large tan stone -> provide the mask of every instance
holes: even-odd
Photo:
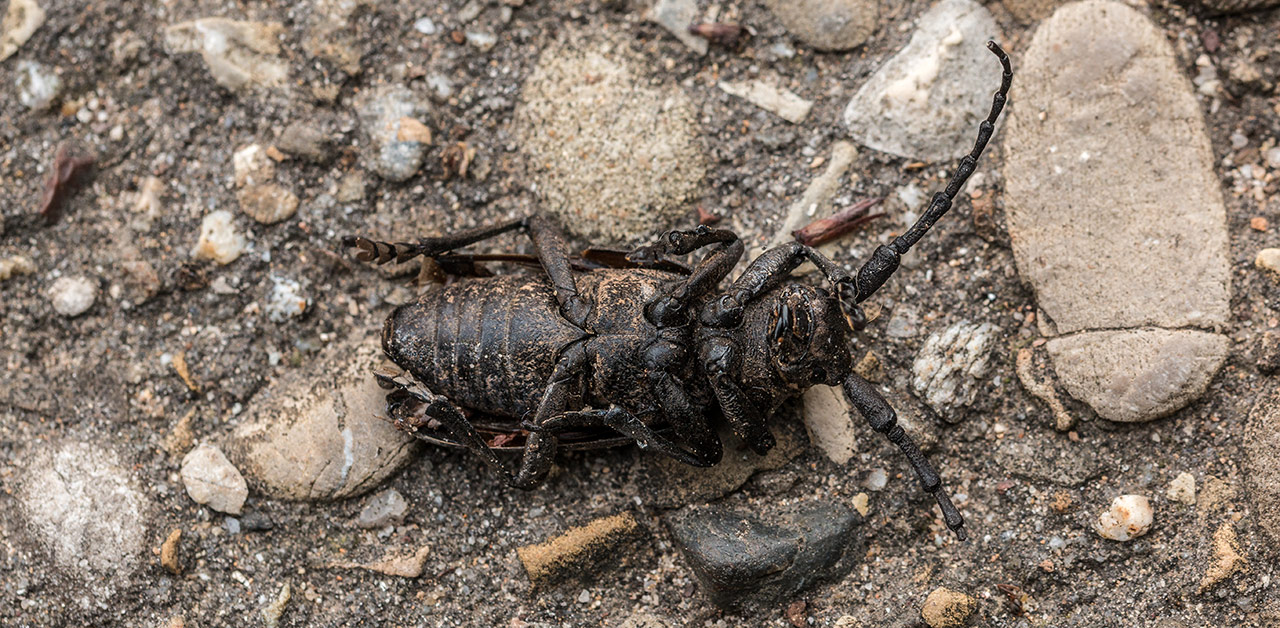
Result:
[[[280,498],[304,500],[344,499],[370,490],[408,461],[415,450],[413,437],[395,429],[385,418],[385,392],[375,382],[371,370],[382,359],[377,339],[368,336],[330,345],[316,358],[285,374],[254,399],[244,422],[234,431],[227,451],[254,488]]]

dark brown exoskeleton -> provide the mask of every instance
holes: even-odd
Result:
[[[853,276],[817,251],[796,241],[773,249],[756,258],[726,292],[717,289],[744,253],[744,243],[731,231],[706,227],[663,234],[657,242],[588,270],[569,256],[563,236],[538,216],[408,244],[393,244],[348,236],[343,244],[360,249],[359,259],[384,263],[428,256],[467,278],[430,290],[394,311],[385,323],[382,338],[385,354],[406,372],[377,375],[389,392],[389,412],[399,425],[427,440],[467,447],[504,472],[512,487],[533,488],[547,476],[560,438],[593,430],[608,430],[690,465],[711,467],[723,457],[716,422],[723,421],[754,451],[763,455],[776,444],[766,422],[781,404],[817,384],[837,385],[875,431],[885,434],[906,456],[926,490],[936,498],[948,527],[964,540],[963,519],[942,488],[938,474],[897,422],[895,412],[875,388],[851,370],[851,337],[866,324],[860,305],[894,273],[902,256],[947,212],[991,137],[1012,80],[1009,58],[994,42],[987,43],[1003,65],[1003,79],[971,153],[963,158],[949,183],[908,231],[878,249]],[[514,230],[530,235],[543,273],[481,277],[475,262],[486,257],[449,255],[454,250]],[[494,451],[504,443],[484,438],[481,416],[497,417],[525,439],[517,469],[510,470]],[[817,266],[829,284],[818,288],[790,280],[788,273],[807,260]],[[705,247],[714,247],[691,270],[665,260]]]

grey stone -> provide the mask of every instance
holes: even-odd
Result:
[[[992,90],[999,84],[1000,66],[984,45],[989,39],[1002,40],[1001,32],[988,11],[972,0],[943,0],[921,17],[909,43],[872,75],[851,100],[844,113],[844,120],[854,138],[868,147],[902,157],[931,161],[944,161],[956,159],[970,152],[979,121],[985,118],[990,107]]]
[[[197,503],[206,505],[214,510],[234,515],[240,514],[248,493],[247,485],[241,474],[218,448],[207,443],[200,445],[186,454],[182,462],[181,476],[189,496]]]
[[[1269,390],[1257,401],[1248,414],[1245,436],[1242,440],[1246,456],[1244,461],[1246,484],[1259,525],[1271,538],[1270,552],[1280,558],[1280,482],[1275,481],[1280,475],[1280,389],[1272,382]]]
[[[303,500],[342,499],[369,491],[407,462],[415,450],[415,438],[399,431],[381,417],[385,414],[385,393],[377,384],[370,370],[381,361],[378,339],[358,337],[332,344],[302,366],[288,372],[255,396],[242,424],[234,430],[226,451],[254,487],[274,497]]]
[[[858,557],[861,553],[850,549],[863,541],[856,529],[864,520],[854,510],[828,504],[811,502],[770,514],[729,511],[717,506],[690,507],[663,516],[678,547],[712,601],[722,607],[733,608],[748,598],[767,601],[783,599],[823,578],[840,574],[853,564],[841,559]]]
[[[380,493],[371,498],[358,516],[356,523],[361,528],[373,529],[382,528],[389,525],[397,525],[403,521],[408,505],[402,495],[396,489],[392,488]]]
[[[706,168],[692,103],[681,88],[672,84],[655,85],[638,68],[648,67],[628,50],[626,41],[604,42],[570,36],[546,49],[525,84],[514,122],[529,176],[543,195],[542,209],[555,217],[569,232],[598,244],[645,241],[668,227],[690,210],[687,201],[699,193]]]
[[[861,45],[877,29],[879,14],[879,3],[873,0],[767,0],[766,4],[774,15],[781,21],[788,31],[806,44],[818,50],[831,51],[847,50]]]
[[[930,335],[917,355],[912,367],[913,375],[912,385],[916,393],[945,420],[953,423],[962,418],[964,410],[972,405],[982,382],[990,370],[990,355],[997,343],[998,329],[990,323],[976,324],[961,320],[944,330]]]
[[[16,468],[20,470],[18,501],[32,533],[48,550],[56,565],[93,583],[95,590],[106,581],[125,576],[140,566],[142,552],[148,536],[147,528],[149,505],[129,472],[114,452],[101,441],[90,443],[66,441],[61,443],[41,445]]]
[[[1123,422],[1141,422],[1168,415],[1201,396],[1227,356],[1231,341],[1223,335],[1191,330],[1153,329],[1083,332],[1052,339],[1045,345],[1061,382],[1072,396],[1088,404],[1104,419]]]
[[[662,26],[678,39],[691,50],[700,55],[705,55],[709,47],[708,40],[690,33],[689,28],[698,16],[698,9],[696,0],[659,0],[652,9],[650,15],[650,20]]]
[[[385,179],[397,182],[409,179],[421,168],[428,145],[416,139],[403,139],[401,133],[402,119],[407,118],[420,122],[426,118],[430,111],[429,103],[408,88],[398,85],[391,85],[374,90],[360,105],[358,115],[363,129],[371,142],[364,152],[364,159],[369,169]]]
[[[332,160],[335,154],[334,148],[335,138],[325,130],[323,123],[311,120],[293,122],[288,125],[277,140],[276,145],[283,152],[317,163],[326,163]]]
[[[1200,108],[1162,31],[1138,12],[1120,3],[1090,0],[1063,7],[1041,25],[1027,51],[1014,89],[1005,143],[1008,226],[1019,272],[1034,288],[1047,335],[1089,332],[1049,343],[1050,356],[1068,391],[1111,420],[1142,421],[1171,413],[1199,396],[1222,361],[1226,339],[1192,331],[1116,331],[1128,328],[1218,328],[1228,321],[1229,278],[1225,211]]]

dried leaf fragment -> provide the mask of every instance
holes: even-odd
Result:
[[[60,215],[62,204],[80,182],[81,175],[88,171],[97,158],[93,155],[74,148],[67,144],[63,144],[58,149],[55,155],[54,163],[46,180],[38,212],[44,216],[47,222],[54,223]]]

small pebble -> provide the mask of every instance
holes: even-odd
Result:
[[[933,590],[926,599],[921,609],[921,616],[930,628],[960,628],[979,605],[975,597],[943,587],[939,587]]]
[[[230,264],[242,254],[247,246],[247,241],[235,228],[233,215],[225,210],[217,210],[206,215],[202,222],[198,243],[193,253],[193,257],[212,260],[222,265]]]
[[[61,277],[54,282],[49,291],[49,298],[55,311],[61,315],[70,318],[78,316],[86,312],[95,302],[98,290],[97,283],[85,276]]]
[[[274,601],[262,609],[262,614],[265,628],[277,628],[287,605],[291,598],[291,587],[289,583],[285,583],[282,587]]]
[[[15,276],[29,274],[35,271],[35,266],[29,258],[18,255],[0,259],[0,280],[6,280]]]
[[[1280,169],[1280,147],[1274,147],[1269,149],[1264,153],[1264,157],[1269,167],[1275,169]]]
[[[881,468],[875,468],[869,472],[862,482],[862,486],[873,491],[879,491],[884,489],[887,484],[888,479],[886,471]]]
[[[1170,500],[1188,505],[1194,505],[1196,502],[1196,483],[1194,478],[1190,473],[1182,472],[1175,479],[1171,481],[1167,490],[1166,495]]]
[[[4,61],[19,49],[44,22],[46,17],[45,11],[33,0],[10,0],[7,11],[0,23],[0,61]]]
[[[413,25],[414,29],[419,32],[426,35],[431,35],[437,33],[437,28],[434,22],[430,18],[424,17],[415,21]]]
[[[1250,227],[1256,231],[1265,232],[1269,229],[1269,222],[1265,217],[1257,216],[1250,219]]]
[[[1153,512],[1147,497],[1139,495],[1123,495],[1114,499],[1109,510],[1100,514],[1094,530],[1104,538],[1123,542],[1147,534],[1153,521]]]
[[[310,305],[310,301],[301,294],[302,290],[301,286],[296,280],[272,275],[271,280],[273,284],[265,310],[269,320],[277,323],[301,316]]]
[[[38,110],[47,109],[62,91],[62,82],[59,76],[51,69],[37,62],[23,60],[17,64],[17,73],[16,84],[19,90],[19,101],[29,109]]]
[[[397,525],[403,522],[407,507],[407,502],[397,490],[391,488],[371,498],[358,517],[356,523],[359,527],[369,529],[378,529],[390,525]]]
[[[1274,278],[1280,279],[1280,248],[1268,248],[1259,251],[1255,259],[1255,266],[1271,273]]]
[[[586,604],[590,602],[591,598],[590,592],[584,588],[580,593],[577,599],[578,603],[582,604]]]
[[[230,462],[219,448],[208,444],[202,444],[186,455],[182,461],[181,476],[188,494],[195,502],[207,505],[214,510],[233,515],[239,515],[247,496],[247,484],[241,474]],[[238,530],[239,521],[234,524]]]
[[[854,507],[861,516],[866,517],[869,511],[869,497],[865,492],[861,492],[853,497],[852,503]]]
[[[478,31],[469,31],[465,33],[466,42],[481,52],[487,52],[491,50],[496,46],[497,38],[494,34],[488,32]]]

